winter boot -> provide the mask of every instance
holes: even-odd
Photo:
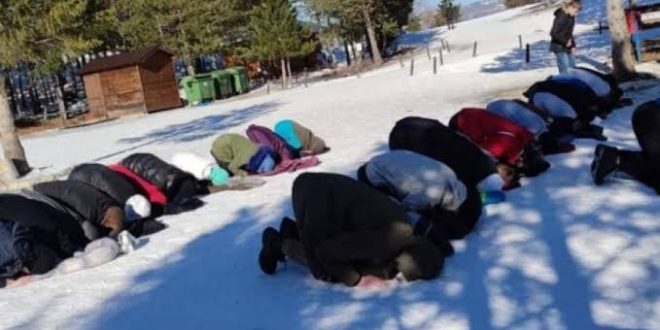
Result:
[[[618,169],[619,165],[619,154],[618,149],[602,144],[600,144],[596,147],[594,160],[591,165],[591,171],[594,182],[597,185],[602,185],[607,177]]]
[[[293,220],[287,217],[284,217],[280,225],[280,229],[279,231],[283,240],[291,239],[294,240],[299,240],[299,235],[297,223]]]
[[[266,274],[271,275],[275,274],[277,267],[277,263],[286,261],[282,250],[283,246],[283,242],[281,234],[275,229],[269,226],[262,234],[262,248],[259,255],[259,264],[262,271]]]

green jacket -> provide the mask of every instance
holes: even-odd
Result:
[[[248,139],[238,134],[225,134],[220,136],[213,142],[211,152],[219,165],[229,170],[233,175],[244,176],[248,175],[245,167],[258,150],[259,146]]]

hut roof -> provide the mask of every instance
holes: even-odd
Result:
[[[95,59],[86,64],[82,69],[80,73],[81,75],[85,75],[100,72],[124,68],[145,63],[154,55],[158,52],[161,51],[171,55],[175,55],[173,53],[158,46],[154,46],[136,50],[131,52],[123,53],[108,57]]]

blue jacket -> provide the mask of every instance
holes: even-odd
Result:
[[[0,278],[7,278],[12,277],[20,273],[22,268],[32,261],[34,257],[30,232],[27,228],[15,222],[6,220],[0,219]]]

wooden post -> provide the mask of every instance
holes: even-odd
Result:
[[[306,66],[304,69],[304,87],[307,88],[308,86],[308,80],[309,74],[308,69]]]
[[[267,94],[270,94],[271,93],[271,89],[270,80],[267,80],[266,85],[267,83]]]
[[[527,45],[526,43],[526,55],[525,60],[526,58],[526,63],[530,63],[531,57],[530,46],[529,42]]]
[[[414,58],[411,58],[410,69],[410,76],[412,77],[414,74]]]
[[[436,74],[437,74],[437,57],[434,56],[433,59],[433,73]]]
[[[522,49],[523,47],[522,35],[519,35],[518,38],[519,44],[519,48]]]
[[[427,56],[430,61],[431,59],[431,55],[430,48],[427,44],[426,51],[427,49]]]
[[[399,55],[398,57],[401,69],[402,68],[404,68],[405,67],[403,59],[403,55]]]
[[[450,45],[448,41],[446,41],[446,48],[448,53],[451,53],[451,50]]]
[[[473,57],[476,57],[477,53],[477,41],[475,41],[473,47]]]
[[[602,34],[603,30],[603,25],[601,20],[599,20],[599,34]]]
[[[440,48],[439,51],[440,65],[442,66],[444,65],[443,54],[442,48]]]

